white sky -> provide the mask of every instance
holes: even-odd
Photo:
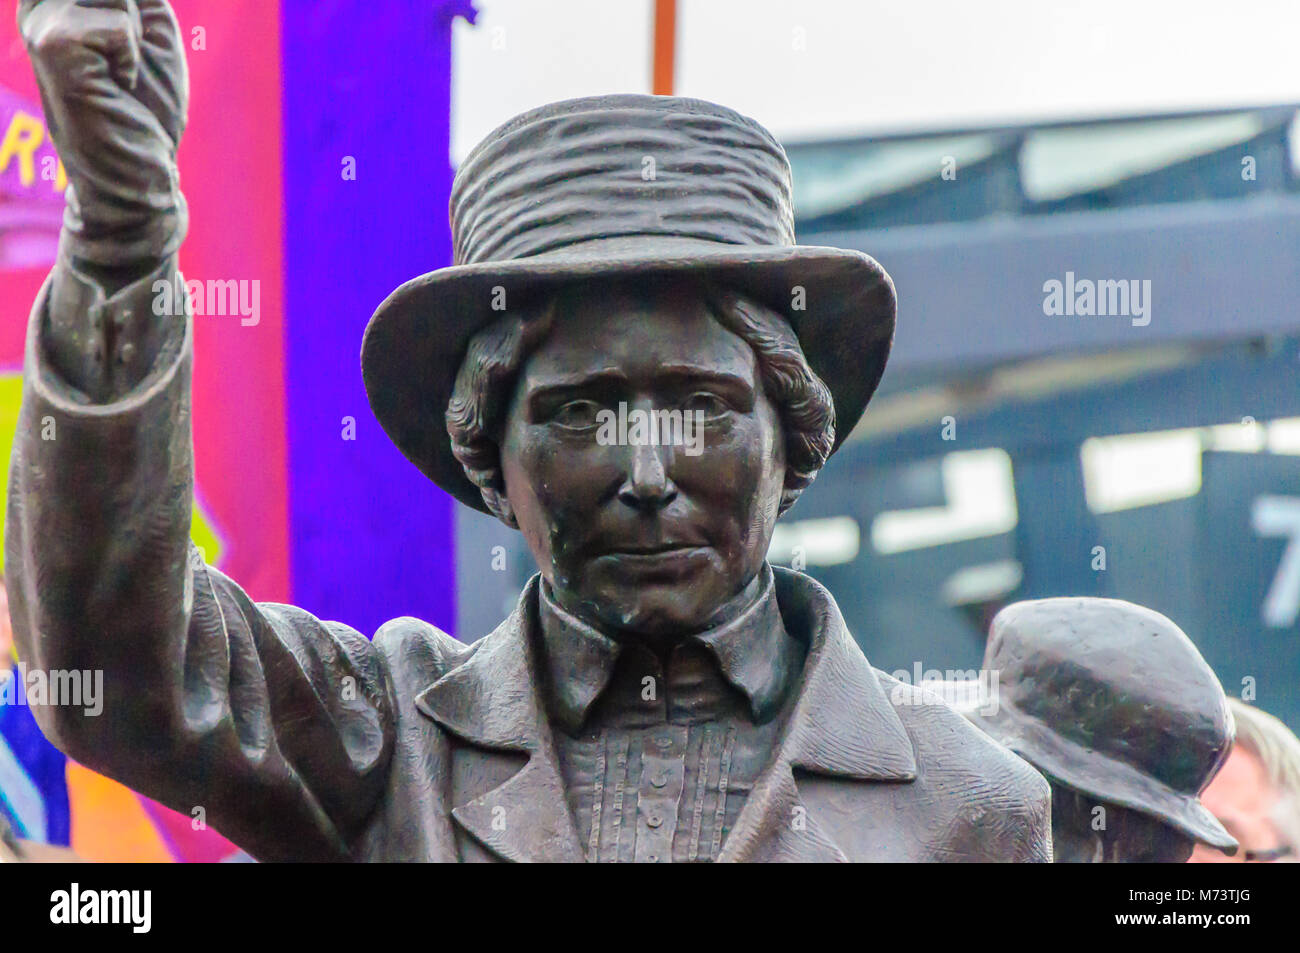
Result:
[[[1108,115],[1300,101],[1300,0],[1259,0],[1251,4],[1204,0],[713,0],[679,0],[677,94],[713,99],[753,116],[786,141],[889,130],[939,128],[992,122]],[[455,27],[452,150],[457,161],[492,128],[527,108],[562,98],[611,92],[650,91],[651,0],[477,0],[478,25]]]

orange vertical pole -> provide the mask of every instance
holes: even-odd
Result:
[[[672,95],[674,91],[676,24],[677,0],[654,0],[654,14],[652,84],[652,92],[657,95]]]

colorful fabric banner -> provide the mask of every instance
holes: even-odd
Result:
[[[357,359],[364,325],[377,304],[402,281],[450,262],[446,210],[451,177],[448,155],[451,21],[474,14],[468,0],[405,0],[388,4],[321,5],[310,0],[174,0],[189,63],[191,103],[179,160],[191,221],[180,264],[189,288],[221,292],[196,300],[193,428],[196,469],[195,539],[206,556],[260,601],[294,602],[324,618],[345,621],[369,635],[388,618],[412,613],[454,631],[455,582],[452,504],[393,449],[368,410]],[[27,818],[23,830],[95,860],[216,860],[238,855],[220,836],[67,760],[42,738],[26,705],[0,706],[0,810]],[[0,449],[7,461],[21,396],[20,370],[29,308],[54,259],[66,181],[42,118],[38,91],[12,16],[0,18]]]
[[[451,179],[449,140],[451,22],[456,15],[473,15],[468,0],[399,0],[382,4],[321,5],[313,0],[284,0],[284,137],[286,208],[291,210],[286,238],[287,367],[294,594],[298,604],[321,617],[347,622],[369,636],[387,619],[410,614],[454,632],[455,595],[453,517],[451,498],[431,485],[392,445],[370,413],[358,368],[363,329],[375,309],[401,282],[451,262],[447,216]],[[428,426],[444,427],[439,413]]]

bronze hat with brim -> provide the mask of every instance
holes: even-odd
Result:
[[[998,674],[998,687],[992,698],[971,699],[953,706],[1050,779],[1093,798],[1143,813],[1172,827],[1191,839],[1233,854],[1239,844],[1198,798],[1228,756],[1235,730],[1222,686],[1191,640],[1173,621],[1153,610],[1121,600],[1091,597],[1032,599],[1006,606],[994,618],[984,661],[984,670]]]
[[[788,319],[812,368],[827,385],[834,399],[837,448],[861,417],[882,376],[893,338],[896,304],[893,282],[877,262],[859,251],[794,244],[791,171],[784,150],[761,125],[729,109],[702,100],[642,95],[616,95],[562,101],[530,111],[499,127],[472,151],[457,172],[449,204],[456,264],[407,281],[379,306],[365,331],[361,368],[369,400],[382,427],[404,455],[440,487],[468,506],[486,512],[481,494],[453,455],[444,415],[471,337],[495,321],[561,287],[615,277],[696,276],[764,303]]]

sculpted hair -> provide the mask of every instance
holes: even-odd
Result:
[[[488,510],[511,526],[516,524],[505,495],[499,455],[500,432],[523,364],[552,330],[558,301],[554,296],[541,310],[502,317],[472,338],[457,376],[445,416],[453,452],[470,480],[479,487]],[[721,325],[748,343],[755,353],[763,389],[776,407],[782,423],[786,454],[786,475],[778,512],[784,513],[813,481],[834,447],[835,421],[833,401],[829,389],[809,365],[792,327],[776,312],[733,291],[708,288],[704,290],[711,314]]]
[[[555,302],[554,297],[544,308],[531,314],[503,316],[472,338],[458,372],[445,417],[454,455],[461,464],[468,478],[478,487],[488,510],[508,525],[518,526],[504,494],[504,483],[500,468],[498,435],[514,391],[518,374],[528,356],[536,349],[549,333],[554,321]]]
[[[755,353],[764,390],[776,406],[781,418],[786,447],[786,474],[779,513],[783,513],[791,507],[804,489],[811,484],[831,453],[835,439],[834,405],[829,389],[809,365],[794,330],[787,321],[774,311],[735,293],[711,293],[708,298],[714,317],[725,327],[747,342]]]

